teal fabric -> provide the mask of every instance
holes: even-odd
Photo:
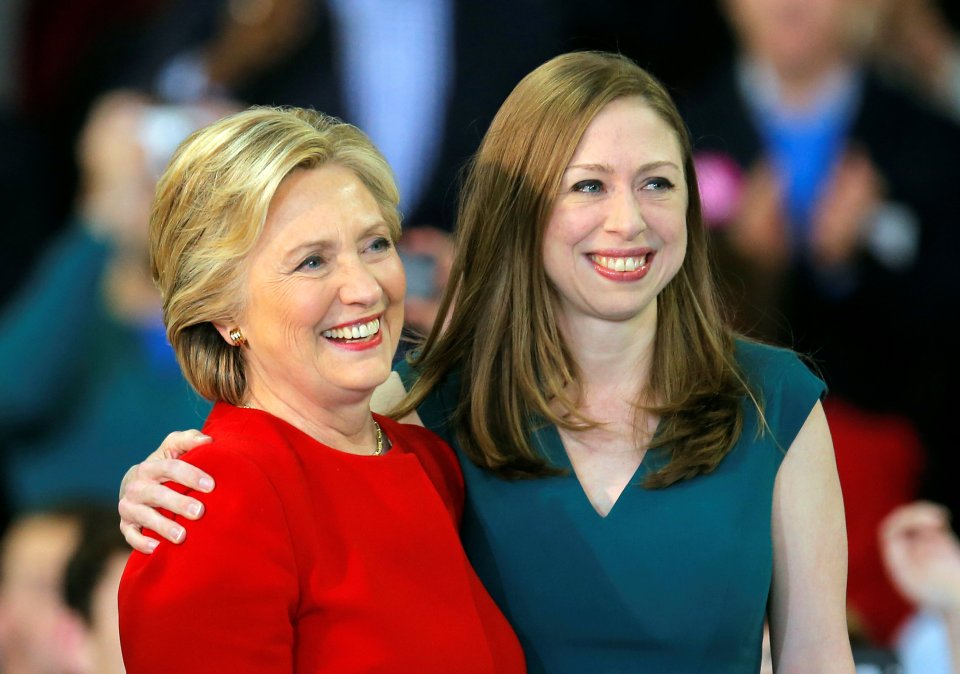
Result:
[[[47,252],[17,297],[0,314],[0,447],[6,482],[4,486],[13,508],[20,511],[78,498],[114,504],[120,480],[127,468],[160,443],[170,430],[201,426],[211,406],[191,390],[176,365],[168,344],[166,358],[159,358],[151,331],[121,323],[111,316],[102,299],[102,279],[111,250],[87,234],[81,222],[74,222]]]
[[[555,426],[543,427],[532,434],[536,444],[554,465],[569,470],[564,476],[518,481],[503,480],[473,465],[460,451],[449,422],[460,389],[456,377],[450,377],[424,401],[418,411],[426,426],[443,436],[457,451],[466,479],[466,503],[461,534],[466,551],[484,583],[516,630],[524,647],[530,673],[636,672],[756,674],[760,666],[762,630],[772,574],[771,510],[774,481],[783,456],[826,387],[791,351],[739,341],[736,358],[755,391],[763,397],[765,417],[774,434],[757,437],[758,416],[751,402],[744,400],[746,432],[714,472],[661,490],[646,490],[637,484],[664,457],[649,451],[633,480],[605,519],[592,508],[572,471]],[[415,375],[405,363],[397,367],[408,388]]]

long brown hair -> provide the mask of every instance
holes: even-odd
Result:
[[[734,339],[720,315],[712,278],[689,137],[673,100],[655,78],[624,56],[594,52],[578,52],[557,56],[522,79],[500,108],[469,167],[460,201],[456,252],[449,285],[442,298],[438,321],[410,363],[419,375],[397,413],[410,413],[452,371],[460,373],[460,402],[452,419],[462,448],[474,462],[505,477],[534,477],[557,472],[531,444],[529,433],[539,424],[550,423],[573,430],[597,425],[577,411],[577,401],[567,395],[568,386],[579,379],[579,369],[560,332],[550,283],[543,268],[542,237],[562,176],[589,124],[606,104],[624,97],[639,97],[674,130],[680,144],[689,197],[687,210],[688,246],[683,266],[658,297],[658,319],[650,382],[635,405],[661,417],[653,445],[667,450],[670,461],[648,476],[644,486],[661,487],[713,470],[739,437],[743,425],[741,401],[749,393],[733,359]],[[643,401],[661,401],[653,407]]]

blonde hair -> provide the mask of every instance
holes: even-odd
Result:
[[[579,369],[559,331],[552,287],[543,268],[543,233],[564,173],[588,125],[605,105],[623,97],[638,97],[668,124],[678,139],[689,196],[687,211],[688,248],[681,269],[660,294],[654,357],[649,385],[635,405],[660,415],[661,422],[653,444],[667,449],[671,461],[648,477],[645,485],[658,488],[712,470],[733,445],[742,430],[741,400],[748,392],[733,359],[734,339],[721,317],[712,280],[689,136],[673,101],[658,80],[624,56],[594,52],[562,54],[539,67],[521,81],[501,106],[468,170],[459,210],[457,249],[449,285],[441,301],[440,317],[411,364],[420,376],[397,412],[412,411],[452,370],[460,373],[460,402],[453,420],[461,447],[474,462],[507,477],[532,477],[555,472],[531,443],[530,432],[541,422],[575,430],[597,424],[580,413],[566,391],[579,377]]]
[[[186,379],[204,398],[241,404],[246,387],[242,351],[225,343],[213,323],[230,323],[242,313],[244,297],[242,290],[245,259],[262,232],[268,208],[281,182],[294,170],[336,164],[352,170],[373,195],[395,241],[400,231],[399,197],[391,171],[385,159],[359,129],[327,115],[308,109],[256,107],[227,117],[194,133],[181,144],[158,183],[150,224],[150,250],[153,278],[161,291],[166,332]]]

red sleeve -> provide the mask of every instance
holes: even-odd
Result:
[[[180,546],[162,542],[151,556],[133,552],[124,573],[119,592],[120,633],[126,670],[129,674],[230,672],[234,674],[290,673],[293,669],[294,633],[293,623],[298,595],[298,581],[288,526],[279,496],[268,478],[251,459],[213,444],[190,453],[190,462],[217,476],[217,488],[203,498],[207,506],[203,519],[187,522],[188,536]]]

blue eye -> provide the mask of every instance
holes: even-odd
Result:
[[[376,253],[388,251],[392,248],[393,244],[389,238],[385,237],[378,237],[373,240],[369,246],[369,250]]]
[[[600,193],[603,189],[603,185],[602,181],[590,179],[591,180],[583,180],[576,183],[572,186],[572,191],[584,193]]]
[[[642,188],[653,191],[665,191],[673,188],[674,184],[668,179],[661,177],[656,177],[648,180],[644,183]]]
[[[319,255],[311,255],[306,258],[298,265],[297,270],[316,270],[321,268],[326,263]]]

